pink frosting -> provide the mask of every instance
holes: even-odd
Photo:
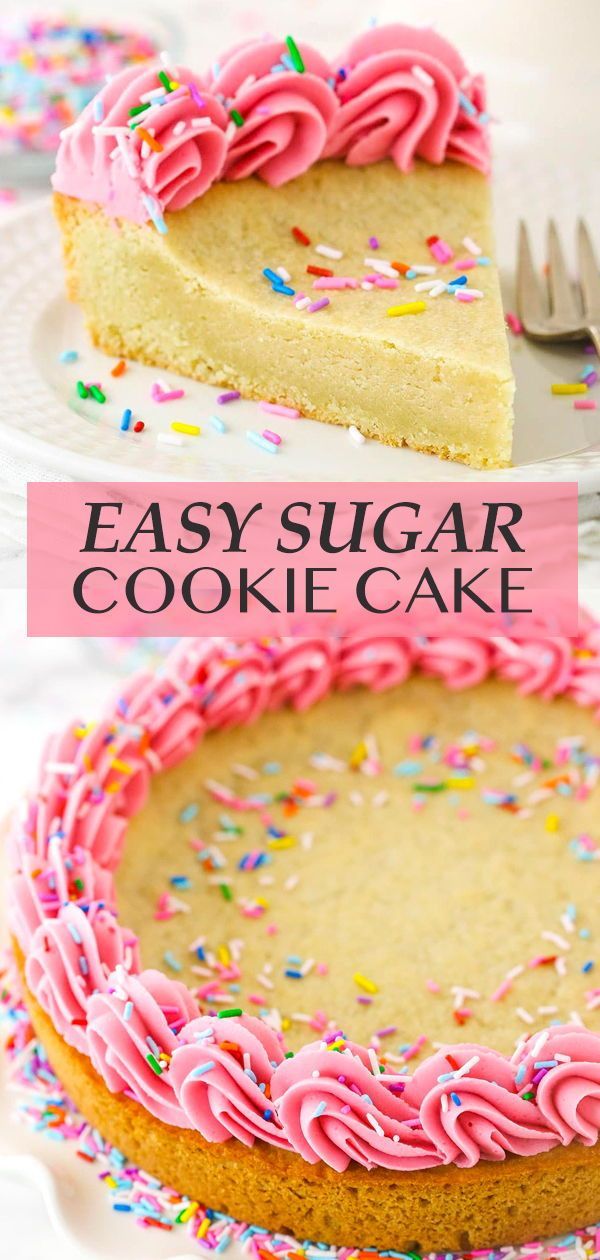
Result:
[[[66,1041],[82,1053],[89,1053],[87,1035],[87,1005],[92,993],[107,991],[107,976],[119,964],[136,971],[140,969],[136,938],[120,926],[112,912],[94,902],[86,912],[74,904],[63,906],[55,919],[42,922],[33,934],[26,961],[27,983]]]
[[[568,689],[570,695],[582,706],[592,706],[595,710],[600,710],[600,627],[583,617],[580,612],[580,636],[575,646],[572,663],[572,669]]]
[[[24,848],[21,855],[20,867],[12,874],[10,883],[9,924],[25,954],[29,951],[33,935],[39,926],[54,919],[65,904],[86,905],[95,900],[107,903],[109,907],[114,907],[114,891],[111,873],[98,865],[87,850],[77,848],[69,854],[65,854],[63,842],[56,836],[48,846],[47,858],[41,859]]]
[[[259,652],[255,644],[247,643],[242,645],[226,644],[222,657],[214,662],[207,677],[199,687],[199,699],[200,707],[209,730],[247,724],[257,719],[268,705],[273,678],[264,654]]]
[[[566,691],[572,674],[573,656],[572,644],[568,639],[548,638],[537,640],[521,640],[514,638],[497,638],[495,642],[495,657],[494,666],[497,674],[517,685],[519,692],[524,695],[537,694],[546,700]]]
[[[233,1136],[250,1147],[258,1137],[276,1146],[290,1148],[270,1100],[270,1085],[273,1069],[283,1061],[283,1051],[276,1035],[258,1018],[245,1015],[237,1018],[203,1017],[188,1024],[182,1037],[185,1043],[175,1050],[169,1072],[169,1078],[181,1107],[190,1123],[209,1142],[223,1142]]]
[[[303,710],[311,706],[329,692],[333,684],[338,658],[338,645],[334,639],[315,638],[296,640],[290,638],[282,641],[276,652],[276,682],[271,691],[268,708],[276,709],[291,703],[297,710]]]
[[[475,1045],[446,1046],[416,1070],[413,1079],[406,1091],[407,1101],[419,1102],[420,1123],[445,1163],[454,1163],[460,1167],[473,1167],[480,1159],[501,1160],[508,1153],[519,1155],[539,1154],[557,1145],[557,1136],[550,1126],[546,1126],[535,1103],[522,1099],[516,1091],[514,1066],[500,1054]],[[464,1076],[440,1081],[439,1076],[447,1076],[452,1070],[447,1057],[448,1053],[459,1068],[476,1056],[477,1061]]]
[[[187,682],[180,677],[175,669],[158,679],[149,672],[139,674],[120,690],[116,703],[119,712],[128,725],[143,730],[147,741],[145,756],[153,769],[168,768],[186,757],[195,747],[204,731],[204,725],[194,697]]]
[[[112,1093],[125,1091],[160,1120],[178,1127],[186,1127],[186,1118],[175,1097],[167,1070],[158,1075],[147,1060],[152,1053],[158,1061],[158,1052],[172,1055],[178,1043],[176,1029],[198,1016],[198,1006],[185,986],[155,970],[146,970],[137,976],[129,975],[120,968],[109,977],[108,991],[94,994],[88,1002],[88,1044],[92,1062]]]
[[[340,644],[336,684],[338,688],[345,689],[358,685],[367,687],[377,692],[404,682],[411,672],[415,654],[413,640],[395,637],[368,635],[361,633],[356,633],[344,638]]]
[[[217,179],[236,180],[255,175],[275,187],[299,176],[324,156],[343,157],[353,166],[392,158],[403,172],[410,169],[416,156],[438,164],[448,157],[488,172],[489,152],[484,116],[485,92],[482,78],[469,75],[458,53],[435,32],[397,24],[371,30],[354,41],[344,56],[331,67],[321,54],[302,42],[298,47],[303,69],[296,69],[285,42],[269,37],[251,40],[227,50],[204,77],[183,68],[174,68],[179,87],[139,114],[129,114],[147,94],[161,88],[156,69],[131,67],[116,74],[62,135],[53,180],[55,191],[103,205],[110,214],[140,223],[153,219],[158,225],[164,211],[178,211],[203,195]]]
[[[456,690],[477,685],[489,674],[491,659],[491,648],[488,642],[474,638],[462,638],[457,636],[440,639],[419,640],[418,657],[418,666],[424,674],[441,678],[449,689]]]
[[[326,147],[326,156],[344,157],[350,165],[364,165],[390,157],[404,173],[413,168],[415,156],[439,164],[449,157],[468,163],[484,173],[489,173],[490,159],[486,129],[479,116],[484,107],[482,79],[469,79],[462,59],[449,43],[430,29],[414,29],[401,23],[372,29],[355,39],[335,67],[338,73],[337,90],[341,105]]]
[[[422,1132],[409,1126],[406,1122],[418,1120],[418,1112],[388,1090],[385,1081],[395,1084],[395,1077],[375,1077],[364,1061],[364,1052],[352,1045],[341,1053],[325,1050],[320,1042],[302,1048],[299,1053],[276,1069],[271,1082],[272,1095],[282,1125],[294,1149],[310,1163],[323,1162],[342,1173],[352,1160],[367,1168],[378,1167],[409,1170],[433,1166],[440,1161],[434,1145]]]
[[[35,823],[38,852],[50,830],[59,830],[67,850],[80,846],[89,849],[96,861],[113,869],[120,857],[127,819],[141,808],[146,798],[150,770],[138,747],[139,740],[126,728],[115,725],[114,718],[87,729],[75,724],[62,734],[48,740],[41,759],[41,786]]]
[[[328,81],[330,73],[327,60],[303,42],[298,46],[304,66],[304,72],[283,69],[282,57],[289,54],[284,41],[268,38],[237,45],[219,58],[218,66],[208,78],[209,88],[243,119],[243,124],[232,131],[225,164],[224,177],[232,181],[256,174],[272,186],[278,186],[302,174],[321,157],[338,107],[336,95]],[[279,64],[282,68],[278,73],[272,70]]]
[[[161,148],[157,153],[131,126],[130,110],[139,105],[141,96],[161,87],[155,69],[128,67],[112,77],[93,102],[87,105],[73,126],[62,136],[52,183],[56,191],[101,204],[112,214],[140,223],[152,218],[143,196],[152,196],[160,211],[181,209],[205,193],[221,174],[225,158],[227,113],[192,71],[176,67],[177,80],[184,88],[166,96],[165,103],[153,105],[135,118]]]
[[[368,1050],[352,1044],[341,1052],[315,1044],[286,1060],[284,1043],[258,1018],[199,1019],[198,1008],[185,986],[153,970],[140,973],[134,939],[112,919],[112,868],[119,857],[128,818],[144,805],[150,775],[186,756],[209,729],[253,720],[267,708],[285,702],[301,707],[317,700],[330,687],[361,685],[377,690],[401,683],[415,668],[440,677],[448,687],[472,686],[494,671],[528,693],[570,695],[583,704],[599,705],[600,629],[585,619],[576,641],[553,639],[530,643],[518,640],[404,639],[358,635],[342,641],[277,639],[240,645],[224,640],[182,640],[159,675],[142,674],[120,692],[104,721],[92,729],[72,726],[49,742],[43,755],[37,793],[11,835],[10,923],[25,953],[28,983],[64,1037],[89,1055],[111,1091],[125,1091],[166,1123],[198,1129],[209,1141],[237,1140],[289,1146],[311,1162],[321,1160],[341,1171],[350,1163],[406,1170],[452,1162],[462,1167],[511,1154],[533,1154],[570,1141],[596,1142],[600,1128],[600,1036],[576,1025],[551,1027],[540,1049],[539,1034],[526,1041],[512,1061],[481,1046],[453,1045],[426,1060],[409,1080],[374,1073]],[[147,1056],[155,1056],[161,1072],[154,1071]]]
[[[488,175],[491,167],[491,158],[489,140],[486,128],[487,116],[487,98],[486,85],[483,76],[465,74],[460,84],[462,96],[470,103],[472,109],[459,108],[448,142],[447,157],[471,166]]]
[[[549,1067],[537,1085],[536,1104],[548,1127],[558,1134],[561,1142],[565,1145],[576,1139],[585,1145],[595,1145],[600,1134],[600,1040],[596,1034],[576,1023],[551,1029],[549,1036],[540,1047],[539,1036],[530,1038],[524,1046],[520,1060],[527,1068],[521,1087],[530,1088],[538,1073],[535,1063],[552,1063],[558,1055],[556,1066]]]

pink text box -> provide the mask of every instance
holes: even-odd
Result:
[[[577,492],[575,484],[508,483],[189,483],[169,484],[31,483],[28,488],[28,630],[31,635],[229,635],[237,638],[330,631],[341,635],[367,628],[381,633],[569,635],[577,633]]]

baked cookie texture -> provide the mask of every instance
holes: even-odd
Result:
[[[400,1045],[414,1047],[420,1034],[428,1035],[421,1054],[407,1060],[408,1070],[435,1046],[460,1041],[482,1043],[510,1057],[518,1037],[536,1026],[524,1023],[523,1011],[542,1024],[582,1009],[594,975],[580,970],[594,955],[593,939],[579,938],[577,930],[592,931],[595,915],[595,864],[576,860],[568,844],[572,835],[595,833],[599,796],[593,791],[581,802],[548,791],[547,783],[562,774],[554,755],[564,733],[578,731],[581,756],[592,756],[600,744],[594,717],[560,696],[547,706],[536,696],[517,696],[508,681],[490,677],[468,691],[449,691],[436,679],[416,674],[380,694],[364,688],[329,694],[303,713],[283,708],[263,714],[250,733],[245,726],[213,731],[182,763],[153,778],[147,804],[129,823],[126,846],[114,879],[120,918],[136,934],[145,966],[164,969],[169,957],[182,969],[172,973],[196,991],[213,982],[206,1000],[279,1015],[287,1048],[296,1051],[320,1034],[308,1018],[321,1010],[354,1043],[368,1046],[379,1029],[394,1029],[378,1039],[381,1053],[392,1062]],[[198,936],[207,955],[236,940],[237,973],[217,986],[190,945]],[[503,996],[490,1001],[514,966],[540,960],[517,976]],[[158,918],[166,890],[187,909]],[[308,806],[293,796],[293,785],[313,787]],[[568,904],[578,908],[574,932],[563,927]],[[210,788],[217,783],[237,801],[235,810]],[[567,957],[564,976],[541,958]],[[600,1032],[600,1010],[587,1014],[590,1027]],[[248,808],[253,795],[264,802],[264,811]],[[234,768],[248,766],[254,777],[244,780]],[[314,962],[304,975],[293,974],[306,960]],[[198,810],[185,822],[191,801]]]
[[[449,162],[438,168],[420,162],[405,176],[389,160],[364,168],[351,168],[338,161],[321,162],[290,183],[274,189],[257,178],[216,185],[186,209],[167,215],[168,233],[160,236],[153,228],[110,219],[102,208],[55,193],[55,206],[63,238],[69,296],[82,304],[92,341],[108,354],[125,357],[300,410],[303,415],[342,425],[355,424],[367,437],[465,462],[474,467],[497,467],[510,463],[514,390],[496,265],[477,268],[476,284],[486,296],[468,305],[447,297],[430,301],[423,314],[394,318],[385,314],[392,304],[420,299],[407,280],[398,290],[336,291],[326,312],[304,316],[284,297],[275,296],[262,274],[266,259],[277,259],[299,288],[313,284],[305,265],[329,262],[296,242],[289,228],[298,220],[312,241],[333,241],[344,257],[337,274],[365,275],[366,224],[373,223],[394,258],[431,262],[424,239],[434,232],[455,243],[472,233],[487,256],[494,255],[489,181],[480,172]],[[458,273],[444,267],[447,280]]]
[[[536,643],[356,638],[348,642],[276,640],[261,644],[184,640],[158,675],[138,675],[96,725],[73,725],[46,747],[37,792],[10,839],[9,915],[26,1001],[50,1062],[86,1118],[126,1155],[182,1193],[271,1229],[343,1245],[426,1251],[516,1244],[537,1236],[561,1233],[594,1219],[600,1206],[599,1118],[600,1039],[594,1000],[584,1007],[586,976],[581,950],[593,951],[596,864],[569,866],[595,851],[592,830],[569,839],[579,826],[592,828],[598,757],[593,748],[600,702],[600,632],[587,624],[578,639]],[[195,801],[205,788],[218,803],[223,850],[241,842],[234,829],[251,805],[252,782],[235,795],[226,776],[238,774],[244,742],[247,773],[262,765],[261,727],[287,760],[296,748],[301,765],[289,765],[295,788],[257,800],[275,843],[287,836],[267,819],[279,801],[296,830],[315,723],[339,776],[354,774],[352,793],[369,798],[369,813],[358,802],[355,845],[385,806],[372,804],[385,775],[371,787],[375,765],[390,766],[390,753],[415,722],[414,753],[436,757],[416,769],[421,795],[446,777],[449,854],[461,802],[451,800],[460,769],[489,796],[485,758],[498,778],[488,838],[474,792],[473,828],[464,820],[465,844],[490,845],[489,862],[508,863],[490,917],[491,938],[480,931],[474,958],[478,975],[487,982],[480,997],[471,995],[455,1032],[451,1006],[446,1003],[433,1044],[391,1053],[383,1032],[368,1045],[341,1036],[337,1019],[353,1019],[347,1004],[286,1058],[283,1037],[295,1015],[279,994],[276,1009],[258,1017],[224,1008],[218,984],[205,993],[202,972],[195,995],[171,974],[172,957],[163,959],[166,972],[143,970],[131,930],[115,918],[113,873],[121,861],[127,828],[136,847],[148,845],[148,878],[159,868],[158,835],[176,863],[177,827],[194,821],[185,799],[181,815],[168,825],[183,788]],[[510,928],[525,878],[544,879],[525,849],[547,846],[540,859],[557,909],[571,890],[577,898],[577,933],[572,922],[514,977],[486,1029],[488,953],[496,951],[503,913]],[[419,970],[405,957],[400,970],[395,946],[385,975],[378,974],[380,992],[405,975],[409,995]],[[305,807],[315,816],[314,886],[319,888],[319,843],[326,872],[328,839],[336,833],[320,829],[318,800]],[[331,993],[345,999],[344,966],[355,962],[333,952]],[[208,810],[200,807],[198,838],[208,829],[198,851],[218,846]],[[204,749],[221,766],[221,783],[200,784]],[[425,826],[397,830],[401,842],[424,849]],[[219,867],[210,925],[218,944],[222,875]],[[504,1042],[521,1029],[520,1000],[528,1002],[526,1027],[510,1060]],[[536,940],[543,897],[523,901]],[[120,891],[127,914],[144,914],[135,888]],[[508,734],[516,743],[493,763],[493,740]],[[399,1039],[410,1029],[411,1006],[400,1007]],[[471,723],[496,721],[491,744]],[[430,816],[432,837],[440,835],[443,819],[436,804]],[[381,940],[379,907],[370,908],[374,940]],[[341,758],[358,719],[359,745]],[[506,783],[512,750],[519,785]],[[470,727],[453,740],[457,713]],[[144,935],[142,953],[151,960],[152,934]],[[404,810],[394,797],[391,808],[401,824]],[[222,976],[227,1004],[237,999]],[[361,690],[337,696],[334,691],[362,684]],[[459,896],[448,878],[443,895]]]
[[[182,67],[133,70],[116,75],[63,135],[53,179],[55,207],[63,241],[69,295],[81,303],[93,342],[105,351],[296,409],[304,416],[359,429],[365,436],[484,468],[510,464],[514,391],[495,260],[491,217],[489,122],[482,77],[470,74],[456,50],[433,31],[396,24],[367,31],[330,64],[318,51],[292,40],[251,40],[233,47],[202,75]]]

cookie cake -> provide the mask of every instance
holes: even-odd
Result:
[[[597,1219],[600,1209],[600,995],[597,962],[600,628],[588,623],[576,640],[350,638],[245,642],[182,640],[160,670],[133,677],[94,725],[79,720],[47,743],[34,793],[11,829],[9,921],[31,1019],[53,1067],[81,1112],[124,1156],[191,1199],[272,1230],[343,1246],[408,1251],[476,1250],[564,1232]]]
[[[235,45],[204,73],[170,65],[165,54],[158,66],[117,73],[62,136],[53,181],[70,297],[81,303],[93,342],[109,354],[131,358],[291,408],[302,415],[357,428],[363,435],[485,468],[510,463],[514,385],[506,340],[491,222],[489,122],[483,78],[469,72],[458,52],[436,32],[398,24],[368,30],[331,62],[300,40],[266,38]]]

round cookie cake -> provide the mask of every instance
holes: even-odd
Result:
[[[401,1250],[473,1250],[561,1232],[596,1220],[600,1207],[600,989],[595,986],[600,675],[600,628],[587,623],[577,640],[351,638],[247,642],[183,639],[159,671],[134,677],[97,724],[75,723],[46,746],[36,790],[11,834],[10,922],[27,1004],[51,1063],[85,1117],[128,1157],[193,1199],[270,1229],[341,1245]]]

